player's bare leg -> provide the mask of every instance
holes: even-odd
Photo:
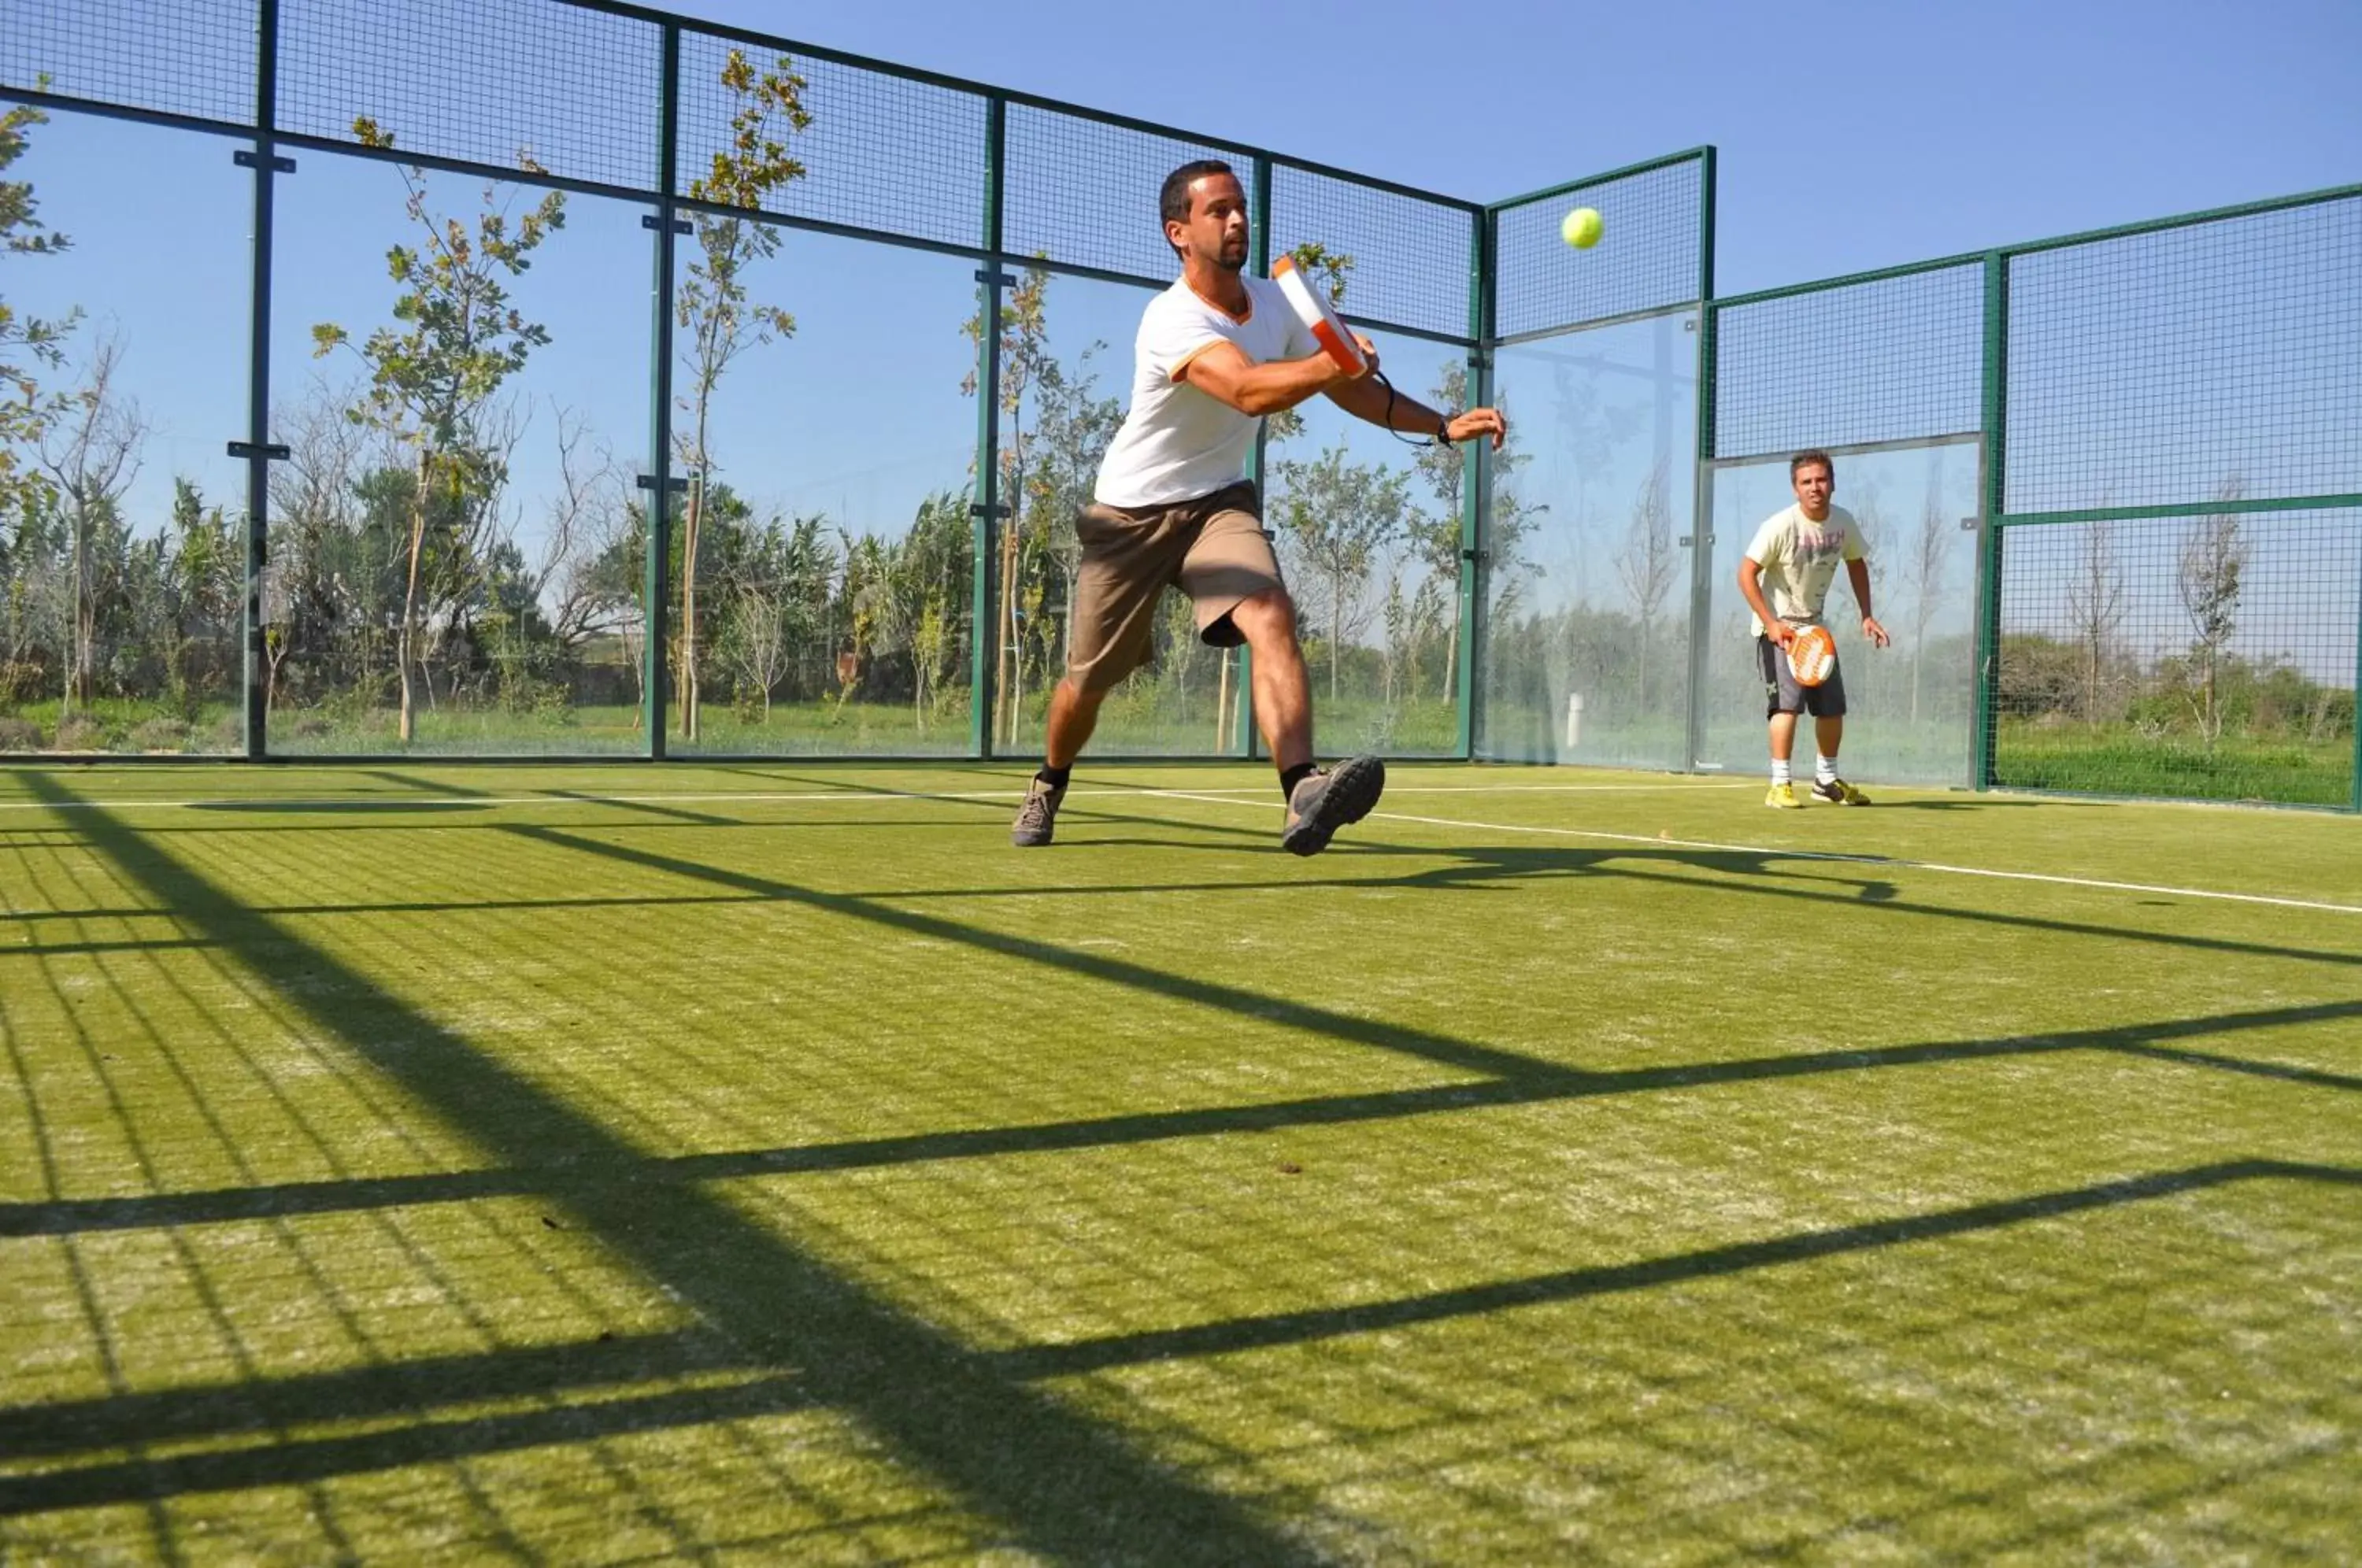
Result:
[[[1098,714],[1105,697],[1105,692],[1086,691],[1076,686],[1071,678],[1062,679],[1053,693],[1047,719],[1045,744],[1045,764],[1055,769],[1070,769],[1095,730]]]
[[[1298,641],[1293,603],[1283,591],[1270,591],[1242,602],[1230,615],[1253,655],[1253,701],[1260,728],[1281,778],[1283,793],[1289,803],[1282,846],[1303,856],[1323,850],[1337,829],[1361,820],[1375,804],[1384,789],[1385,766],[1376,756],[1356,756],[1326,772],[1314,767],[1309,679]]]
[[[1284,592],[1265,592],[1242,602],[1231,612],[1231,619],[1244,638],[1251,654],[1253,710],[1269,755],[1282,774],[1313,762],[1312,720],[1308,674],[1300,648],[1293,603]]]

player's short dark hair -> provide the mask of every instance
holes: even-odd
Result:
[[[1824,468],[1834,480],[1834,462],[1827,452],[1816,449],[1796,453],[1791,459],[1790,469],[1792,483],[1804,468],[1816,465]]]
[[[1187,223],[1190,216],[1192,200],[1189,188],[1198,180],[1219,175],[1237,176],[1231,167],[1225,162],[1214,160],[1198,160],[1181,165],[1164,179],[1160,196],[1160,233],[1164,233],[1163,225],[1175,222]]]

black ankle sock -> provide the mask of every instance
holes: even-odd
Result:
[[[1045,764],[1038,771],[1035,777],[1054,789],[1063,789],[1067,785],[1071,773],[1071,766],[1054,768]]]
[[[1301,781],[1318,771],[1316,766],[1307,763],[1280,771],[1280,785],[1284,799],[1291,801],[1296,788]]]

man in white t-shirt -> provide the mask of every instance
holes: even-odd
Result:
[[[1256,486],[1242,476],[1262,419],[1320,394],[1368,422],[1447,444],[1485,436],[1499,446],[1507,426],[1497,411],[1479,408],[1449,417],[1394,392],[1369,372],[1350,379],[1314,342],[1275,282],[1244,275],[1250,239],[1246,194],[1228,165],[1200,160],[1173,171],[1159,200],[1164,235],[1182,263],[1181,280],[1149,303],[1138,334],[1131,405],[1103,461],[1091,503],[1076,520],[1081,558],[1067,675],[1052,696],[1043,761],[1011,830],[1018,846],[1048,845],[1073,765],[1091,734],[1104,696],[1149,656],[1158,600],[1168,584],[1190,595],[1200,638],[1212,646],[1251,649],[1254,709],[1287,804],[1282,845],[1298,856],[1319,852],[1337,829],[1367,815],[1384,788],[1384,764],[1374,756],[1354,757],[1328,771],[1314,767],[1309,686],[1293,606],[1262,520]],[[1377,356],[1363,339],[1371,371]]]
[[[1859,525],[1849,512],[1833,504],[1834,464],[1826,453],[1809,450],[1791,459],[1791,479],[1797,502],[1763,522],[1738,569],[1738,585],[1752,611],[1758,663],[1766,689],[1772,774],[1766,805],[1789,809],[1802,806],[1791,778],[1791,757],[1799,712],[1810,712],[1816,720],[1816,759],[1812,798],[1838,805],[1866,805],[1869,798],[1838,777],[1836,768],[1847,705],[1841,668],[1834,668],[1820,685],[1807,688],[1796,681],[1784,652],[1801,626],[1823,624],[1823,608],[1840,563],[1844,565],[1860,611],[1862,634],[1875,647],[1888,646],[1889,634],[1872,616],[1868,565]]]

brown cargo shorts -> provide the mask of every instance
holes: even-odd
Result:
[[[1151,651],[1158,600],[1167,586],[1177,586],[1194,601],[1195,624],[1202,641],[1218,647],[1236,646],[1244,640],[1228,617],[1242,601],[1285,586],[1269,536],[1262,525],[1259,495],[1253,482],[1244,480],[1195,500],[1134,510],[1093,503],[1083,508],[1076,523],[1081,556],[1068,674],[1077,688],[1090,691],[1109,690],[1143,663]]]

